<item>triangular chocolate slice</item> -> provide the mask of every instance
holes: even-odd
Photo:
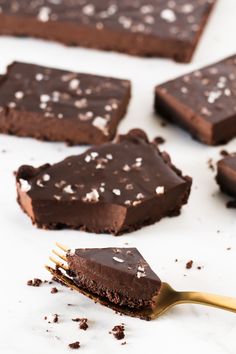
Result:
[[[72,277],[74,282],[80,287],[93,294],[105,299],[114,304],[123,307],[127,307],[133,309],[142,309],[150,308],[155,305],[155,299],[160,290],[161,282],[157,275],[154,273],[148,264],[136,248],[104,248],[100,249],[77,249],[73,252],[69,252],[67,255],[69,270],[68,274]]]
[[[144,132],[140,130],[134,130],[126,135],[121,136],[114,142],[90,149],[82,155],[69,157],[63,161],[54,165],[48,164],[36,169],[31,166],[22,166],[17,173],[17,180],[18,200],[22,208],[39,227],[50,229],[68,227],[98,233],[106,232],[115,234],[119,234],[137,229],[145,225],[154,223],[165,216],[178,215],[183,204],[187,203],[191,185],[191,178],[183,176],[181,172],[172,165],[170,159],[166,153],[161,153],[156,144],[149,142]]]

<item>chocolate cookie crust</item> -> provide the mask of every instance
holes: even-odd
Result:
[[[183,204],[187,202],[191,185],[191,178],[183,176],[181,172],[172,165],[169,156],[165,153],[161,153],[155,144],[149,142],[144,132],[140,130],[133,130],[126,135],[119,136],[115,142],[105,144],[99,147],[90,149],[82,155],[69,157],[63,161],[53,165],[47,164],[38,168],[30,166],[23,166],[18,170],[16,178],[17,182],[18,200],[22,208],[31,218],[38,227],[52,229],[67,227],[98,233],[112,233],[116,235],[135,230],[145,225],[151,224],[166,216],[178,215]]]
[[[165,118],[181,126],[190,132],[191,135],[206,144],[213,145],[217,145],[225,143],[236,136],[236,54],[219,62],[163,84],[156,87],[155,94],[155,106],[156,112],[160,114]]]
[[[102,249],[77,249],[73,252],[69,252],[67,256],[69,268],[69,274],[77,285],[102,298],[106,298],[110,302],[121,307],[127,307],[131,309],[140,309],[151,308],[155,303],[155,299],[158,295],[161,287],[161,281],[158,276],[154,273],[148,264],[136,248],[104,248]]]
[[[29,64],[15,62],[8,67],[6,75],[0,77],[0,132],[20,136],[34,137],[42,140],[57,141],[64,141],[70,144],[99,144],[113,139],[119,122],[125,116],[131,93],[131,85],[130,81],[85,74],[81,74]]]
[[[68,45],[78,45],[107,50],[111,50],[144,56],[159,56],[172,58],[178,61],[185,62],[190,61],[205,25],[216,0],[180,0],[176,1],[156,0],[112,0],[62,0],[56,1],[44,0],[40,1],[26,0],[0,0],[0,33],[3,34],[32,36],[59,41]]]

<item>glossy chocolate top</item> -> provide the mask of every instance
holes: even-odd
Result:
[[[159,86],[156,89],[162,93],[170,95],[193,111],[193,115],[200,115],[208,122],[212,124],[217,124],[235,116],[236,120],[236,55],[235,55],[217,63],[193,72]]]
[[[87,25],[95,27],[99,30],[107,29],[111,29],[133,33],[152,34],[162,38],[172,38],[185,41],[191,41],[196,37],[205,21],[205,17],[216,0],[111,0],[29,0],[0,0],[0,13],[16,16],[34,17],[38,22],[59,21],[75,22],[78,25]]]
[[[154,273],[148,264],[136,248],[104,248],[100,249],[77,249],[73,252],[70,252],[68,256],[69,264],[76,277],[76,275],[83,274],[84,277],[96,282],[98,286],[121,292],[131,295],[146,299],[150,298],[159,291],[161,284],[159,277]]]
[[[99,265],[113,269],[116,271],[125,272],[138,278],[146,277],[153,280],[160,282],[160,280],[156,274],[155,274],[136,248],[106,248],[98,249],[76,249],[74,253],[74,257],[79,257],[85,260],[88,260],[93,263]]]
[[[19,169],[17,177],[22,189],[33,199],[40,200],[74,201],[78,200],[87,203],[111,203],[125,206],[127,207],[136,206],[151,198],[160,198],[164,197],[175,188],[186,183],[186,179],[171,164],[167,154],[162,154],[154,143],[149,142],[144,132],[140,130],[133,130],[126,135],[120,136],[116,142],[105,144],[96,148],[92,148],[81,155],[68,157],[63,161],[51,166],[47,165],[37,169],[27,166],[23,166]]]
[[[100,131],[105,135],[109,135],[109,130],[114,120],[117,121],[117,113],[129,94],[130,88],[130,82],[128,81],[86,74],[81,74],[54,69],[43,67],[35,65],[16,62],[8,67],[7,74],[0,78],[0,111],[6,109],[40,114],[45,116],[49,121],[52,117],[62,120],[66,119],[73,120],[73,122],[82,124],[89,128],[94,127]]]

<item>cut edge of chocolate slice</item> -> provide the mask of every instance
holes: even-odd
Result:
[[[72,278],[68,276],[65,272],[60,270],[60,267],[53,268],[47,265],[45,267],[57,281],[71,289],[76,291],[92,300],[93,301],[114,311],[119,314],[142,319],[148,321],[155,319],[155,312],[151,309],[131,309],[127,307],[121,307],[111,303],[106,298],[101,298],[77,285]],[[156,301],[160,297],[158,296],[152,300]]]
[[[109,233],[117,235],[136,230],[146,225],[152,224],[166,216],[179,216],[182,205],[186,204],[189,196],[192,182],[191,177],[185,176],[172,164],[168,154],[160,152],[157,145],[149,142],[144,131],[137,129],[131,131],[126,135],[118,136],[114,142],[90,149],[82,155],[70,157],[59,163],[51,166],[47,164],[37,168],[30,166],[21,166],[16,175],[18,201],[23,210],[31,217],[33,223],[42,228],[49,229],[58,229],[66,227],[97,233]]]

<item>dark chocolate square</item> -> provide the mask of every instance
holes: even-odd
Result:
[[[217,0],[121,0],[117,1],[103,0],[59,0],[55,1],[45,0],[38,1],[26,0],[0,0],[0,33],[5,34],[33,36],[60,41],[68,45],[78,45],[108,50],[113,50],[137,55],[170,57],[178,61],[186,62],[190,61],[214,4]]]
[[[155,106],[156,112],[161,114],[165,118],[184,127],[191,134],[202,142],[211,145],[216,145],[225,143],[236,136],[236,54],[217,63],[185,75],[181,77],[163,84],[156,87],[155,94]]]
[[[0,78],[0,132],[21,136],[33,137],[44,140],[55,141],[65,141],[71,144],[99,144],[111,140],[114,136],[119,122],[126,112],[130,97],[131,85],[129,81],[86,74],[81,74],[43,67],[36,65],[15,62],[9,66],[6,74]]]

